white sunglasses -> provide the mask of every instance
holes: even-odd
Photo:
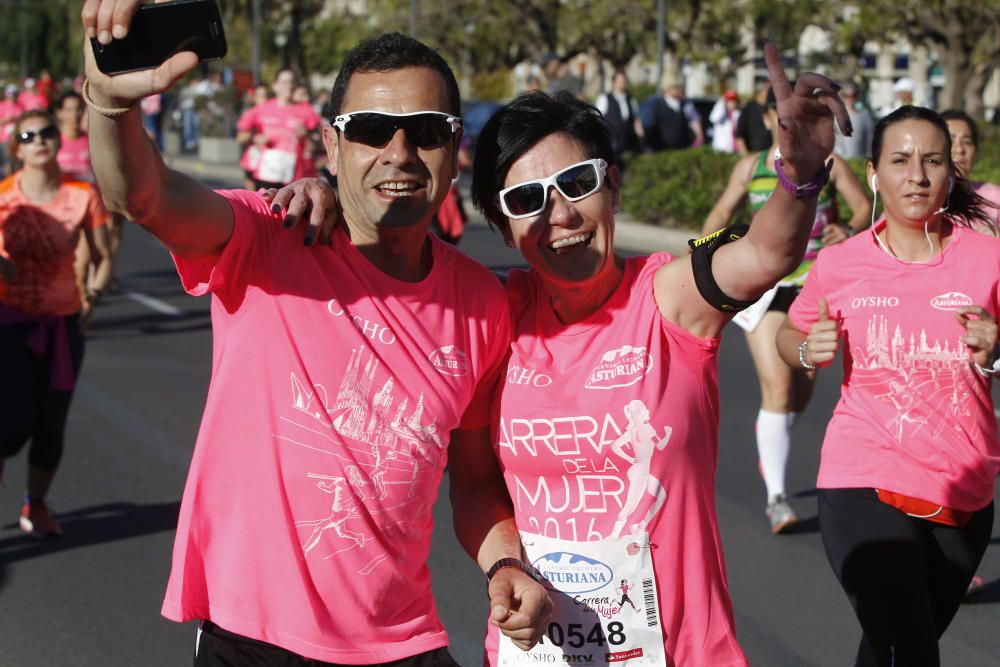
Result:
[[[463,126],[460,118],[438,111],[421,111],[398,114],[379,111],[364,110],[338,115],[332,121],[332,126],[340,130],[349,141],[356,142],[375,147],[381,147],[387,144],[398,129],[403,129],[408,141],[419,148],[426,149],[436,148],[447,142]]]
[[[575,202],[585,198],[599,190],[603,183],[608,163],[600,157],[571,165],[546,178],[523,182],[502,190],[497,194],[501,209],[506,216],[512,219],[518,219],[540,214],[547,206],[549,189],[554,186],[567,201]]]

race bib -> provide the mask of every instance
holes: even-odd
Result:
[[[268,149],[261,152],[257,174],[258,180],[270,183],[289,183],[294,179],[297,158],[295,153],[273,149]]]
[[[521,651],[507,636],[500,635],[498,661],[502,667],[545,664],[577,664],[598,667],[613,665],[664,667],[669,664],[664,649],[655,579],[647,533],[590,542],[572,542],[521,532],[522,543],[529,561],[546,578],[554,606],[552,619],[540,642],[530,652]]]

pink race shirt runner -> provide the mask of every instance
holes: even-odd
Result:
[[[663,319],[653,297],[653,276],[671,257],[660,252],[652,256],[627,259],[623,281],[603,308],[589,319],[568,326],[560,323],[539,280],[532,272],[511,271],[507,286],[515,332],[505,377],[495,410],[497,450],[520,530],[559,539],[588,542],[649,531],[661,615],[658,619],[665,649],[676,666],[723,666],[748,664],[736,638],[715,506],[715,481],[719,408],[717,339],[701,340]],[[487,657],[490,665],[497,665],[497,633],[491,625],[487,637]]]
[[[290,104],[282,107],[276,100],[271,99],[246,111],[239,119],[237,129],[264,135],[268,142],[266,147],[261,147],[262,152],[270,148],[295,154],[296,162],[293,180],[315,175],[315,168],[307,164],[303,154],[305,146],[304,132],[312,132],[320,125],[321,119],[309,104]],[[260,178],[259,173],[254,173],[255,178]]]
[[[927,263],[909,263],[889,255],[877,245],[870,230],[822,251],[789,315],[794,326],[806,332],[818,318],[818,299],[826,298],[831,316],[841,319],[844,333],[841,351],[845,372],[840,398],[825,434],[817,485],[821,488],[881,488],[966,512],[980,510],[992,500],[1000,462],[997,429],[990,392],[990,382],[974,369],[968,348],[962,341],[965,331],[956,318],[957,308],[979,304],[997,318],[1000,280],[1000,241],[956,226],[944,251]]]
[[[183,499],[163,613],[172,620],[209,619],[229,631],[277,645],[312,659],[344,664],[387,663],[447,645],[447,637],[436,613],[426,562],[432,530],[431,509],[445,465],[450,434],[456,428],[480,428],[489,424],[489,399],[510,340],[509,317],[501,286],[482,266],[432,238],[433,267],[427,278],[417,283],[400,282],[375,269],[338,228],[331,247],[304,247],[301,234],[286,231],[256,194],[222,191],[235,212],[235,230],[222,255],[214,262],[174,259],[186,290],[193,295],[211,293],[214,346],[211,385]]]

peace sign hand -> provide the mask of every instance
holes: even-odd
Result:
[[[845,105],[837,93],[841,87],[827,77],[813,72],[805,72],[800,75],[793,89],[786,76],[777,47],[771,41],[764,44],[764,55],[768,70],[770,83],[777,103],[778,125],[777,131],[783,171],[794,183],[803,184],[812,180],[833,151],[834,143],[833,121],[835,116],[844,136],[850,136],[853,131]]]

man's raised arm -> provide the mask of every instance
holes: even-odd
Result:
[[[234,221],[233,212],[227,201],[196,181],[167,167],[143,128],[138,102],[144,97],[165,91],[197,65],[197,57],[191,51],[176,54],[158,68],[111,76],[104,75],[97,67],[88,37],[95,37],[103,44],[126,37],[132,17],[141,3],[137,0],[86,0],[81,13],[85,31],[84,50],[86,80],[83,94],[88,105],[91,162],[106,206],[146,228],[174,253],[187,258],[217,256],[232,235]]]

